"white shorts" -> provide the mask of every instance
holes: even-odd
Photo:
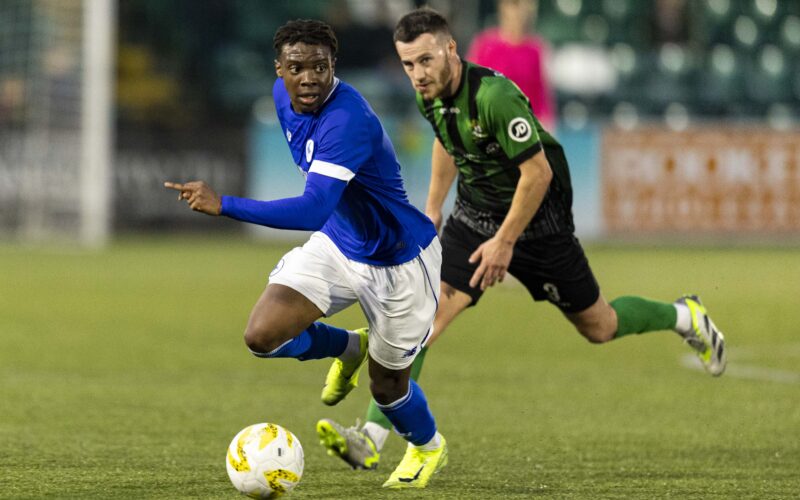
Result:
[[[327,318],[358,301],[361,306],[369,325],[369,354],[377,362],[386,368],[398,370],[409,366],[430,335],[439,299],[440,286],[441,246],[437,237],[415,258],[403,264],[394,266],[375,266],[347,259],[325,233],[315,232],[303,246],[292,249],[279,262],[270,275],[269,283],[285,285],[301,293],[319,308]]]

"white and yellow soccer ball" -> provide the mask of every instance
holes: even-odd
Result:
[[[226,463],[229,478],[238,491],[250,497],[259,499],[276,498],[292,490],[299,482],[302,476],[304,467],[304,454],[300,442],[294,434],[279,425],[268,423],[259,423],[245,428],[235,436],[228,447]]]

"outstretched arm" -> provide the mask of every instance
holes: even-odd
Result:
[[[348,182],[312,172],[308,174],[304,193],[300,196],[271,201],[260,201],[229,196],[218,196],[205,182],[199,181],[182,184],[166,182],[165,187],[182,191],[178,199],[186,199],[193,210],[212,215],[224,215],[242,221],[282,229],[305,230],[318,230],[323,226],[335,209]]]

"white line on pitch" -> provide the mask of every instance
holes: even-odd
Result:
[[[740,363],[734,361],[733,363],[729,360],[724,376],[744,379],[768,381],[781,383],[796,384],[800,383],[800,372],[775,369]],[[686,354],[681,357],[681,363],[684,367],[695,370],[703,371],[704,369],[699,359],[693,354]]]

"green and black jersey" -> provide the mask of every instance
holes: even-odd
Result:
[[[418,92],[417,103],[420,111],[431,124],[437,137],[447,151],[454,159],[459,172],[456,205],[453,215],[468,223],[474,229],[488,237],[494,234],[508,212],[520,177],[519,165],[544,149],[554,173],[554,179],[540,208],[521,238],[526,239],[573,230],[571,211],[571,190],[568,167],[560,145],[541,125],[532,112],[528,99],[513,82],[493,70],[462,60],[462,76],[458,89],[452,97],[425,101]]]

